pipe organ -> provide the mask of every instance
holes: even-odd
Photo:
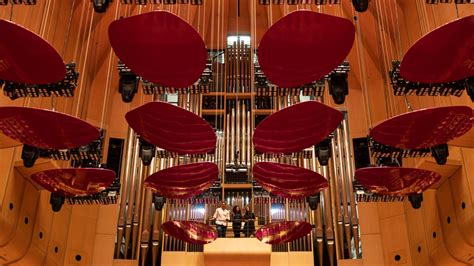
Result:
[[[472,202],[473,120],[474,79],[473,64],[474,5],[472,0],[173,0],[107,0],[73,1],[0,0],[0,63],[0,193],[0,265],[206,265],[206,244],[226,245],[219,228],[224,221],[214,215],[225,202],[230,216],[224,238],[232,238],[238,231],[245,240],[267,245],[270,257],[236,245],[234,254],[221,254],[224,264],[234,265],[227,258],[241,254],[265,257],[269,265],[472,265],[474,238]],[[232,212],[238,206],[241,215]]]

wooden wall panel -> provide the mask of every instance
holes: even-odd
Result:
[[[474,263],[474,246],[469,245],[465,240],[466,236],[460,234],[458,226],[457,218],[455,215],[454,208],[452,200],[452,195],[450,187],[449,182],[446,182],[438,188],[436,193],[441,225],[445,239],[446,246],[451,255],[457,259],[466,263],[470,264]]]

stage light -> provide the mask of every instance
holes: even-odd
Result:
[[[151,164],[152,159],[155,155],[155,146],[141,139],[140,140],[140,148],[139,155],[142,160],[143,165],[147,166]]]
[[[138,81],[137,77],[134,73],[130,72],[122,72],[124,73],[120,73],[119,88],[119,92],[122,96],[122,100],[127,103],[133,102],[132,101],[134,96],[137,92],[138,88]]]
[[[319,202],[320,202],[320,195],[319,193],[313,196],[309,196],[307,200],[308,202],[308,204],[311,210],[317,210]]]
[[[437,164],[442,165],[446,164],[447,160],[448,155],[449,157],[449,152],[448,145],[446,144],[440,144],[442,145],[438,145],[431,148],[431,152],[437,163]]]
[[[110,0],[92,0],[93,4],[93,5],[95,12],[100,13],[104,13],[106,11],[109,4]]]
[[[369,3],[368,5],[369,0],[352,0],[353,5],[356,11],[360,12],[364,12],[367,11],[368,7]]]
[[[329,160],[331,157],[331,147],[328,139],[325,140],[315,146],[317,157],[320,164],[320,165],[324,166],[328,165],[329,161]]]
[[[161,211],[166,201],[164,197],[153,194],[153,201],[154,207],[156,211]]]
[[[331,74],[330,73],[328,82],[329,86],[329,92],[333,99],[336,104],[343,104],[345,100],[345,96],[348,95],[348,90],[347,73],[343,73],[335,72]]]
[[[423,200],[423,196],[420,192],[420,194],[413,194],[408,196],[408,198],[411,204],[414,209],[419,209]]]
[[[474,76],[467,78],[465,82],[466,91],[469,96],[470,96],[472,102],[473,101],[474,103]]]
[[[39,156],[40,152],[38,148],[24,144],[22,149],[21,158],[23,161],[23,165],[28,168],[31,168],[35,163],[35,162]]]
[[[61,210],[63,203],[64,205],[65,199],[64,197],[54,193],[51,193],[50,200],[50,202],[52,209],[53,212],[58,212]]]

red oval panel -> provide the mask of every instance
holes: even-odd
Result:
[[[216,140],[216,136],[212,128],[205,120],[191,112],[171,104],[163,102],[151,102],[126,113],[126,119],[129,124],[137,134],[144,139],[154,145],[172,152],[180,154],[202,154],[212,152],[215,148]]]
[[[217,237],[217,231],[212,227],[203,223],[188,221],[169,221],[162,224],[162,229],[169,235],[173,237],[192,244],[204,245],[213,242]]]
[[[383,195],[404,196],[417,193],[420,193],[428,188],[437,181],[441,179],[441,176],[435,172],[413,168],[389,167],[370,167],[358,169],[355,173],[355,177],[359,184],[360,184],[369,191],[378,194]]]
[[[111,185],[114,180],[116,175],[112,170],[96,168],[69,168],[65,169],[53,169],[35,173],[31,177],[32,180],[44,188],[49,191],[66,197],[81,196],[85,196],[99,193]]]
[[[262,185],[264,189],[276,195],[286,198],[299,198],[313,195],[323,189],[328,187],[328,182],[324,177],[317,173],[307,169],[285,164],[266,162],[259,162],[254,165],[253,169],[254,179]]]
[[[285,221],[281,222],[277,222],[268,224],[261,228],[256,231],[256,238],[265,243],[274,245],[277,244],[281,244],[289,242],[305,236],[311,233],[312,225],[306,222],[302,221]]]
[[[346,58],[352,47],[355,35],[355,30],[354,26],[350,21],[346,19],[325,14],[302,10],[293,12],[282,18],[269,28],[262,38],[258,50],[258,61],[264,73],[271,82],[281,87],[297,87],[318,80],[322,78],[333,70]]]
[[[258,152],[269,153],[286,153],[297,152],[316,144],[325,139],[329,134],[335,130],[342,120],[343,116],[341,112],[316,101],[307,101],[290,106],[272,114],[259,123],[254,132],[253,141],[255,148]]]
[[[58,82],[65,78],[66,72],[66,67],[61,57],[53,47],[46,41],[36,34],[21,26],[6,20],[0,19],[0,36],[4,36],[0,40],[0,79],[19,83],[32,84],[45,84]]]
[[[474,75],[474,14],[454,21],[444,25],[436,29],[419,39],[406,53],[401,63],[400,69],[400,73],[403,78],[410,81],[426,83],[442,83],[460,80],[467,78]]]
[[[213,182],[217,180],[218,176],[218,166],[214,163],[205,162],[203,163],[196,163],[177,166],[165,169],[153,174],[146,179],[145,184],[146,187],[151,188],[167,198],[188,198],[200,194],[211,186]]]
[[[69,115],[53,111],[22,107],[0,107],[0,131],[11,138],[25,144],[44,149],[63,149],[76,148],[87,144],[99,138],[99,130],[85,121]]]
[[[465,106],[453,106],[449,107],[442,107],[422,109],[399,115],[384,121],[372,129],[369,134],[376,141],[392,147],[404,149],[414,149],[429,148],[447,142],[465,134],[471,129],[473,121],[472,109]]]
[[[117,20],[111,23],[109,27],[109,39],[113,49],[122,62],[136,74],[149,81],[160,84],[164,86],[181,88],[190,86],[199,79],[205,67],[207,59],[207,51],[203,40],[193,27],[179,17],[171,13],[164,11],[155,11],[147,13]]]

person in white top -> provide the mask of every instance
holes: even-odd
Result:
[[[230,214],[229,210],[226,209],[226,205],[225,201],[222,201],[221,206],[222,207],[217,208],[213,216],[212,220],[216,220],[216,228],[218,232],[218,237],[225,237],[227,228],[227,222],[230,221]]]

